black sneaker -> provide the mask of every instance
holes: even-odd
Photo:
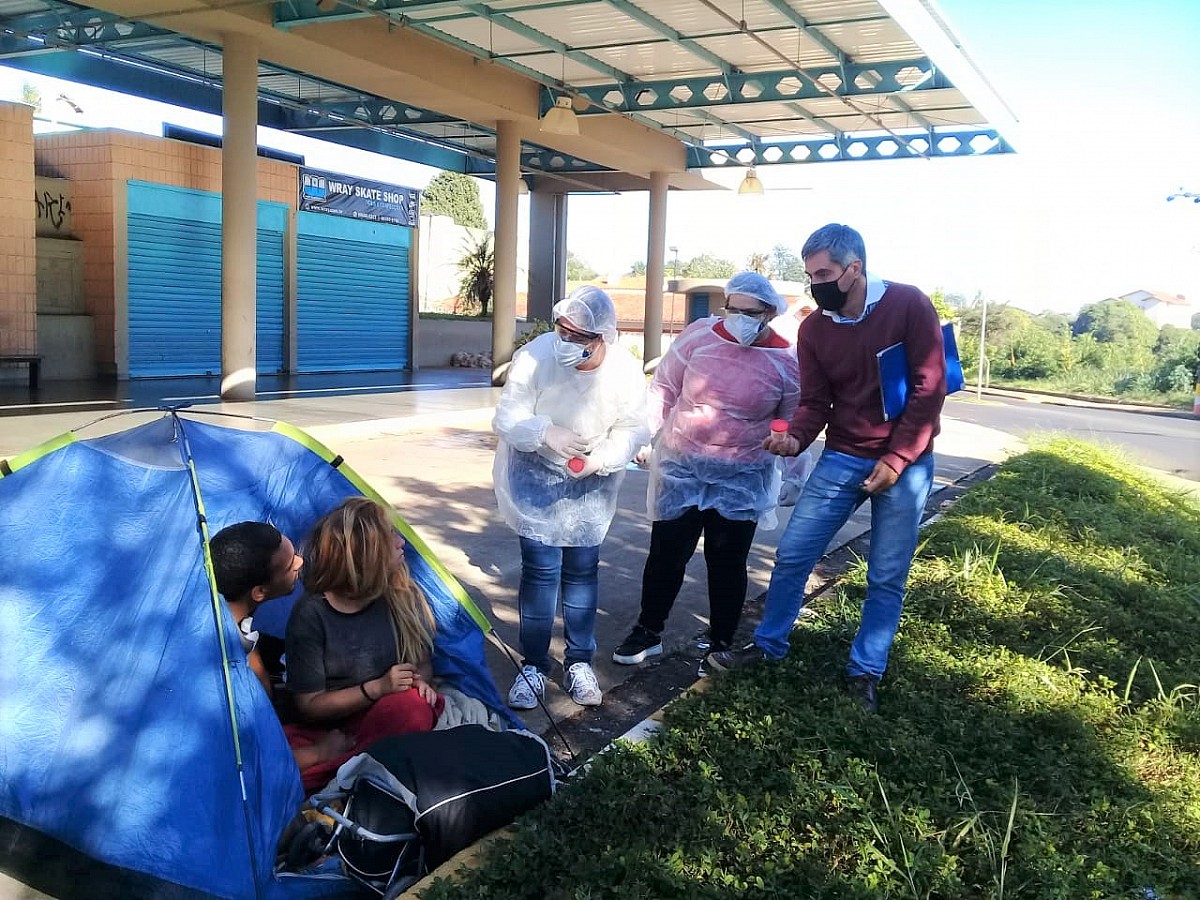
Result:
[[[611,657],[616,664],[631,665],[643,662],[648,658],[662,654],[663,650],[660,636],[639,624],[635,626],[629,635],[616,649]]]
[[[706,657],[706,668],[710,671],[722,672],[755,664],[765,658],[763,650],[752,642],[739,650],[717,650],[709,653]]]
[[[699,661],[697,669],[697,677],[702,678],[707,677],[710,673],[710,668],[708,664],[710,656],[714,653],[721,652],[727,652],[730,648],[728,644],[719,642],[714,645],[710,641],[708,632],[706,631],[703,637],[705,644],[703,653]]]
[[[871,713],[876,713],[878,709],[877,694],[877,679],[870,675],[849,676],[850,689],[865,710]]]

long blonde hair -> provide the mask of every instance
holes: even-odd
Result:
[[[303,579],[306,588],[313,593],[332,593],[358,602],[382,599],[388,606],[394,626],[398,662],[415,664],[427,659],[432,650],[435,622],[429,605],[420,589],[413,580],[403,556],[396,553],[395,534],[386,509],[367,497],[350,497],[314,525],[305,545]]]

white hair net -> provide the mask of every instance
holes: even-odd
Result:
[[[575,289],[569,296],[555,304],[552,310],[552,320],[564,318],[581,331],[602,335],[607,344],[614,344],[618,339],[616,311],[612,301],[606,292],[595,286],[586,285]]]
[[[781,315],[787,312],[787,302],[776,290],[766,276],[752,271],[744,271],[733,276],[726,285],[724,292],[726,299],[735,294],[747,296],[759,301],[766,306],[774,309],[775,315]]]

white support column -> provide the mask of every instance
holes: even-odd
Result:
[[[520,170],[520,135],[517,123],[510,121],[498,121],[497,126],[496,175],[496,204],[494,250],[494,290],[492,316],[492,379],[494,384],[501,384],[513,351],[515,327],[518,229],[518,205]]]
[[[222,352],[221,397],[226,400],[253,400],[255,395],[256,363],[257,154],[256,150],[258,63],[256,42],[249,36],[229,33],[223,39],[222,243]]]
[[[643,359],[647,364],[661,356],[663,323],[663,292],[667,211],[668,177],[665,172],[652,172],[650,178],[650,193],[644,324],[644,344]]]

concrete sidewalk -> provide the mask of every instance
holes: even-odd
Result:
[[[516,595],[521,568],[516,538],[497,515],[490,474],[496,442],[489,425],[499,388],[446,386],[442,389],[330,396],[294,396],[235,404],[197,403],[195,413],[224,413],[285,421],[304,429],[338,452],[403,514],[491,617],[503,642],[517,647]],[[646,472],[628,471],[622,488],[619,512],[603,548],[596,667],[603,689],[611,690],[643,667],[616,666],[610,654],[637,618],[642,568],[650,536],[645,511]],[[946,417],[937,445],[937,483],[940,488],[1020,448],[1020,443],[1006,434]],[[99,417],[93,410],[0,417],[0,458],[8,457]],[[706,625],[707,601],[702,553],[697,551],[664,638],[666,653],[687,648]],[[778,529],[759,533],[750,557],[751,599],[765,590],[776,543],[791,510],[782,510]],[[84,439],[122,429],[162,414],[151,410],[108,418],[80,432]],[[514,674],[512,664],[489,644],[490,662],[498,689],[505,695]],[[580,711],[556,685],[546,697],[556,720]],[[869,528],[869,511],[863,509],[836,537],[834,547],[848,542]],[[548,723],[538,709],[524,716],[534,730],[543,731]],[[561,660],[562,642],[558,637],[553,653]]]

